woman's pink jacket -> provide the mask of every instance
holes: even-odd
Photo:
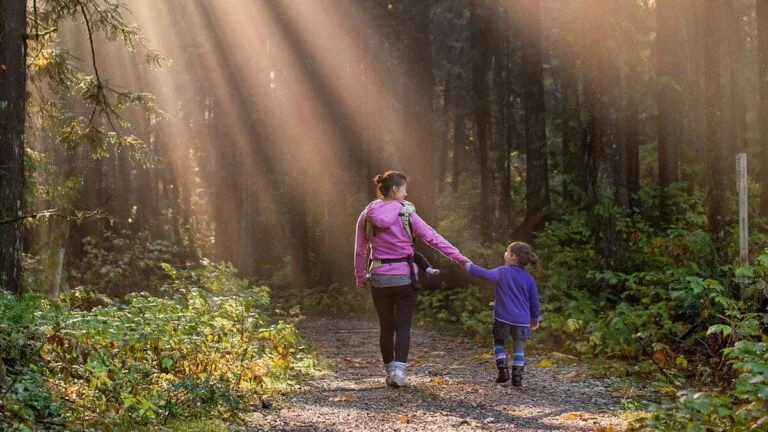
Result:
[[[354,264],[357,287],[363,286],[366,274],[366,255],[369,241],[366,237],[365,221],[368,220],[375,228],[370,240],[373,259],[390,259],[406,257],[414,253],[412,242],[404,227],[399,215],[405,204],[396,200],[383,200],[379,199],[369,203],[359,216],[356,228],[356,243]],[[412,212],[410,219],[414,236],[459,264],[463,264],[469,261],[450,243],[425,222],[416,212]],[[410,275],[407,262],[380,265],[372,269],[371,273],[386,275]],[[413,271],[418,271],[415,266]]]

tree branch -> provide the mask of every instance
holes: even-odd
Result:
[[[107,120],[113,131],[119,135],[119,131],[115,125],[110,114],[109,105],[105,91],[105,85],[101,78],[97,65],[93,36],[93,32],[86,8],[81,0],[77,0],[77,3],[81,10],[87,30],[92,60],[92,64],[97,82],[97,91]],[[97,108],[96,105],[90,117],[89,126],[90,126]]]
[[[53,216],[62,218],[68,220],[76,220],[78,221],[91,218],[107,216],[102,210],[95,210],[87,212],[82,212],[81,214],[74,216],[61,213],[56,209],[50,209],[37,212],[8,219],[0,220],[0,225],[10,224],[27,219],[34,219],[41,216]]]

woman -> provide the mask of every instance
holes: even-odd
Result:
[[[470,261],[420,218],[411,204],[404,200],[407,196],[407,177],[396,171],[389,171],[375,177],[378,199],[368,204],[357,220],[355,264],[356,285],[361,288],[371,285],[372,298],[380,321],[380,347],[387,374],[386,381],[387,385],[397,388],[407,385],[405,370],[410,342],[410,330],[417,297],[413,241],[405,224],[409,223],[413,236],[420,239],[449,258],[462,265]],[[369,249],[372,266],[368,268]],[[410,214],[410,218],[400,217],[405,213]]]

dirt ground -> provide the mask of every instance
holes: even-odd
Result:
[[[494,384],[496,370],[490,348],[460,338],[422,330],[413,330],[407,374],[410,386],[401,390],[386,387],[378,345],[378,323],[371,321],[347,320],[307,317],[297,326],[320,359],[326,371],[311,378],[297,391],[286,397],[275,400],[273,408],[257,412],[258,421],[249,426],[250,431],[578,431],[622,431],[626,425],[620,417],[619,400],[611,396],[618,380],[591,378],[581,366],[550,364],[551,354],[527,357],[523,388],[501,387]]]

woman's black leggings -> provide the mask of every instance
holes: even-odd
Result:
[[[417,291],[413,289],[412,284],[402,286],[388,287],[372,287],[372,293],[373,301],[378,314],[380,325],[380,346],[383,362],[388,363],[395,360],[406,364],[409,352],[411,323],[417,300]]]

